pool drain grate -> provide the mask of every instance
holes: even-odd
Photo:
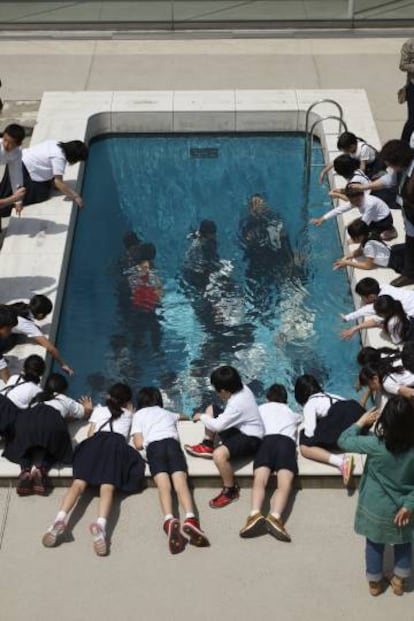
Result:
[[[190,157],[194,159],[213,159],[218,157],[218,148],[210,147],[206,147],[202,148],[190,148]]]

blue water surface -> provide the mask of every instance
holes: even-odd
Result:
[[[302,181],[304,137],[298,134],[234,135],[117,136],[100,139],[92,144],[86,170],[83,192],[86,206],[78,215],[57,341],[63,356],[76,371],[70,387],[72,395],[90,394],[98,400],[113,381],[125,380],[135,388],[153,383],[163,389],[169,407],[188,412],[210,399],[209,373],[219,364],[235,365],[260,399],[268,385],[276,381],[285,384],[291,394],[296,377],[303,372],[313,372],[328,390],[353,398],[358,342],[342,342],[338,336],[342,326],[338,313],[352,311],[352,301],[345,273],[332,270],[332,262],[342,254],[335,219],[315,228],[308,221],[330,208],[326,187],[320,186],[317,179],[320,168],[315,166],[308,203],[304,197]],[[259,192],[284,223],[295,258],[295,267],[289,273],[264,261],[259,274],[250,272],[240,239],[240,220],[247,215],[248,198]],[[163,284],[162,304],[150,324],[138,320],[125,277],[126,257],[123,236],[132,230],[143,240],[157,245],[156,270]],[[222,262],[217,288],[213,281],[207,293],[188,286],[183,278],[183,262],[190,243],[189,234],[207,217],[217,224],[218,253]],[[322,165],[322,152],[316,144],[313,161]]]

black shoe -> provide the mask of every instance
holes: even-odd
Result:
[[[414,284],[414,279],[408,277],[403,275],[401,275],[395,279],[390,282],[390,286],[391,285],[395,287],[402,287]]]
[[[30,470],[25,470],[21,472],[19,477],[17,486],[16,491],[19,496],[25,496],[33,494],[33,482],[31,476]]]

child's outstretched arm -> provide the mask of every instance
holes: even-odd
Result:
[[[319,180],[321,184],[323,183],[327,174],[333,167],[333,162],[327,164],[322,170],[319,177]]]
[[[384,327],[382,321],[375,319],[368,319],[348,329],[343,330],[340,334],[341,339],[349,340],[358,332],[364,329],[374,328],[375,327],[380,328]]]

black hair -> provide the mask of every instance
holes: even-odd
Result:
[[[17,146],[21,145],[25,137],[25,131],[24,127],[18,124],[9,124],[3,131],[3,137],[5,133],[13,139]]]
[[[143,408],[156,406],[163,407],[163,400],[162,395],[159,389],[155,387],[144,387],[139,390],[137,397],[137,408],[138,410]]]
[[[363,237],[363,243],[367,241],[370,235],[369,227],[361,218],[357,218],[350,223],[347,228],[347,231],[349,235],[353,240],[357,238]]]
[[[288,398],[286,389],[283,385],[276,383],[269,387],[266,393],[266,397],[268,401],[272,402],[287,403]]]
[[[51,400],[54,398],[55,394],[60,394],[65,393],[68,387],[68,383],[66,379],[62,374],[56,373],[51,373],[47,379],[45,385],[44,390],[36,395],[31,401],[31,405]]]
[[[333,164],[334,169],[336,173],[340,175],[346,179],[350,179],[353,175],[355,171],[359,168],[359,161],[347,154],[342,154],[334,159]]]
[[[345,188],[344,193],[346,197],[350,199],[365,195],[364,194],[364,190],[361,189],[355,186],[358,184],[352,183],[348,183]]]
[[[131,389],[127,384],[121,383],[116,383],[111,386],[108,392],[108,396],[106,400],[106,404],[111,414],[111,419],[115,420],[119,418],[122,414],[123,410],[132,399],[132,393]]]
[[[401,361],[404,369],[414,374],[414,341],[410,341],[405,343],[402,349],[401,356]]]
[[[358,140],[357,136],[354,133],[350,132],[343,132],[339,137],[337,141],[337,146],[338,150],[343,150],[348,149],[352,146],[357,144]]]
[[[49,314],[53,310],[53,305],[50,299],[45,296],[41,294],[36,294],[30,299],[29,303],[21,302],[16,302],[8,306],[15,311],[17,315],[26,318],[28,318],[31,312],[35,318],[43,317]]]
[[[65,157],[69,164],[74,164],[81,161],[86,161],[88,156],[88,148],[84,142],[77,140],[66,142],[59,142],[58,145],[64,153]]]
[[[141,243],[134,252],[134,260],[138,263],[145,261],[153,261],[156,256],[156,246],[152,243]]]
[[[389,141],[383,146],[379,156],[387,165],[396,166],[403,168],[407,168],[414,157],[414,149],[413,151],[405,141],[394,139]]]
[[[214,237],[216,236],[217,228],[215,222],[211,220],[206,219],[201,221],[198,231],[199,235],[203,237]]]
[[[313,375],[309,374],[304,374],[298,377],[295,384],[294,393],[296,401],[303,407],[312,395],[323,391],[319,383]]]
[[[362,297],[366,297],[370,295],[378,295],[380,292],[380,286],[377,280],[371,277],[367,277],[362,279],[356,284],[355,288],[355,292]]]
[[[45,371],[45,362],[41,356],[34,354],[29,356],[28,356],[24,362],[22,375],[27,382],[32,382],[39,385],[41,378]]]
[[[381,384],[385,375],[379,365],[374,364],[374,365],[368,364],[363,366],[359,374],[359,382],[361,386],[368,386],[369,382],[376,377],[378,377]]]
[[[414,410],[412,400],[407,399],[399,395],[394,395],[388,400],[376,423],[374,430],[375,435],[384,442],[388,451],[395,455],[403,453],[414,448]]]
[[[210,379],[211,383],[216,391],[224,390],[229,392],[233,394],[238,392],[242,390],[243,386],[241,378],[237,370],[233,367],[227,365],[216,368],[212,373]]]
[[[357,356],[357,360],[358,364],[362,366],[369,365],[374,367],[383,364],[388,361],[392,361],[397,359],[401,357],[400,352],[397,350],[390,347],[385,347],[377,348],[366,346],[367,347],[362,347]]]
[[[8,327],[12,328],[16,326],[18,322],[17,314],[15,310],[9,305],[1,304],[0,307],[0,328]]]
[[[401,302],[388,295],[380,295],[374,302],[373,306],[376,314],[384,319],[384,330],[389,337],[390,333],[389,324],[392,318],[396,317],[398,321],[398,329],[401,341],[406,340],[411,328],[411,323],[402,306]]]

